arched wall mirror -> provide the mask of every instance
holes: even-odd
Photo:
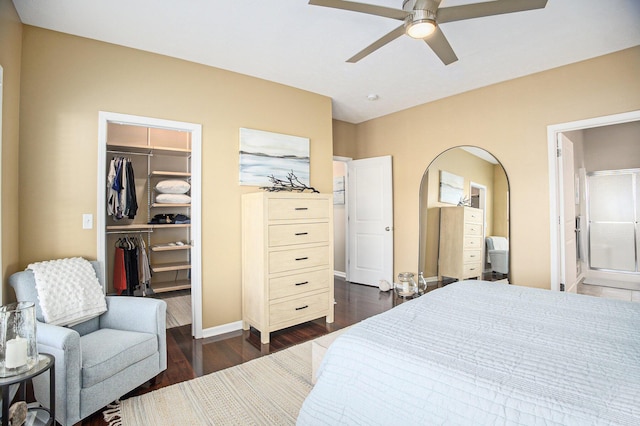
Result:
[[[509,254],[509,183],[505,170],[495,157],[481,148],[470,146],[460,146],[446,150],[435,158],[427,168],[423,176],[420,189],[420,211],[419,268],[430,286],[445,284],[453,280],[478,278],[488,280],[508,280],[510,272]]]

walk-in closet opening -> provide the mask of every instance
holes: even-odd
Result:
[[[105,292],[109,294],[163,298],[167,303],[167,328],[191,324],[193,337],[201,337],[202,331],[201,321],[200,222],[200,125],[107,113],[100,113],[100,149],[99,180],[101,187],[99,213],[100,238],[98,252],[102,254],[102,259]]]

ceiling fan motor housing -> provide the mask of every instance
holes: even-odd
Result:
[[[407,14],[404,25],[406,33],[413,38],[422,38],[430,34],[436,26],[436,12],[439,5],[439,1],[429,0],[405,0],[403,4],[403,9]],[[425,24],[428,24],[430,29],[424,31]],[[421,30],[416,31],[418,27],[422,27]]]
[[[436,12],[439,6],[440,1],[432,0],[404,0],[402,8],[405,12],[412,13],[419,11],[425,11],[429,12],[434,20],[436,16]]]

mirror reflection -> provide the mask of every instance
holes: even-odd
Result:
[[[469,146],[461,146],[447,150],[435,158],[424,173],[420,190],[420,229],[419,266],[431,289],[461,279],[508,280],[510,271],[509,264],[509,185],[507,175],[499,161],[491,154],[480,148]]]

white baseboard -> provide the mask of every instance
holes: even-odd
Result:
[[[343,278],[347,279],[346,278],[346,272],[336,271],[334,269],[334,276],[340,277]]]
[[[230,323],[205,329],[203,329],[203,338],[213,337],[216,336],[235,331],[242,329],[242,321],[238,321]]]

